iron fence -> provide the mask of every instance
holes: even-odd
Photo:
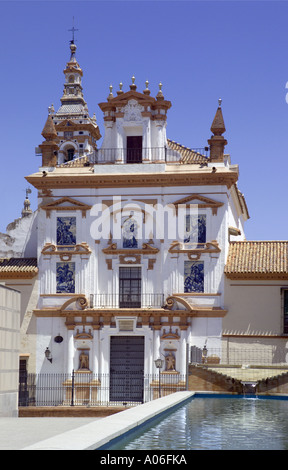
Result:
[[[19,384],[19,407],[36,406],[127,406],[132,406],[152,400],[179,391],[186,390],[186,376],[179,374],[160,373],[160,383],[159,380],[159,374],[151,375],[144,375],[140,372],[135,372],[119,371],[113,374],[94,374],[89,372],[75,371],[70,374],[59,373],[51,374],[39,373],[41,374],[20,373]]]

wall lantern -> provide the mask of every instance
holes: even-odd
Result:
[[[155,363],[156,368],[160,370],[163,366],[163,362],[165,362],[160,358],[159,358],[154,361]]]
[[[45,351],[45,355],[46,359],[52,363],[52,356],[51,352],[48,347],[47,347]]]

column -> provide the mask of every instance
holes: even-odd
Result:
[[[74,328],[72,329],[68,329],[68,336],[67,355],[67,373],[71,375],[74,368]]]
[[[92,343],[92,349],[91,353],[92,359],[91,367],[93,374],[98,375],[99,373],[99,330],[94,330],[94,335]]]
[[[154,356],[153,361],[154,373],[157,372],[154,362],[157,359],[161,357],[160,354],[160,330],[154,330]]]
[[[181,330],[181,340],[180,345],[181,343],[180,358],[180,366],[179,370],[181,375],[185,375],[186,373],[186,356],[187,334],[186,330]]]

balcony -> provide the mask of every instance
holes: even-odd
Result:
[[[102,148],[95,150],[93,157],[91,154],[90,163],[95,164],[123,163],[130,164],[155,162],[160,163],[194,163],[198,160],[207,160],[207,156],[208,148],[187,149],[185,154],[182,148],[177,149],[170,148],[169,146],[165,147],[135,148]]]
[[[129,309],[133,308],[146,308],[150,309],[157,308],[162,308],[164,305],[164,294],[152,294],[126,293],[112,294],[103,293],[99,294],[90,294],[90,308],[100,309],[103,308],[112,308],[116,309],[121,308],[125,308]]]
[[[95,165],[124,164],[158,163],[173,164],[195,164],[206,165],[209,160],[208,154],[209,148],[207,147],[190,149],[168,140],[167,142],[167,146],[162,147],[136,148],[105,148],[95,149],[91,154],[76,153],[71,161],[63,163],[59,163],[58,166],[65,167],[82,167]]]

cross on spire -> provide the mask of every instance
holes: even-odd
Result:
[[[74,43],[74,35],[75,31],[80,31],[74,27],[74,15],[73,18],[73,27],[67,31],[72,31],[72,40],[70,41],[73,45]]]

